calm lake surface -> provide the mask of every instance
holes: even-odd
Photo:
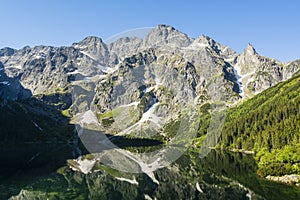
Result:
[[[122,173],[114,174],[116,172],[111,171],[90,173],[86,175],[78,172],[75,172],[66,167],[66,160],[71,159],[74,154],[72,146],[62,145],[41,144],[37,145],[28,144],[26,145],[19,145],[18,148],[6,146],[0,148],[2,153],[0,157],[1,162],[0,185],[0,199],[7,199],[18,195],[26,199],[139,199],[151,198],[164,199],[276,199],[300,199],[300,188],[283,184],[272,182],[261,178],[256,175],[256,165],[252,156],[244,154],[213,150],[205,157],[201,159],[197,152],[187,152],[173,164],[169,167],[157,170],[154,174],[159,183],[153,182],[151,178],[144,174],[123,174],[126,178],[131,177],[135,179],[138,184],[133,184],[123,180],[117,180],[114,176],[122,176]]]

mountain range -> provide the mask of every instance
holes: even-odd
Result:
[[[66,160],[71,159],[68,164],[72,170],[84,173],[105,169],[100,163],[115,163],[123,160],[122,165],[111,165],[121,171],[131,170],[145,173],[154,183],[158,183],[152,171],[163,167],[171,156],[175,161],[178,157],[166,153],[165,157],[151,155],[151,162],[146,164],[128,152],[115,150],[114,144],[125,149],[138,146],[142,143],[153,145],[169,144],[175,146],[198,145],[208,130],[209,122],[204,118],[213,113],[214,109],[226,110],[246,101],[246,105],[253,98],[259,98],[258,94],[282,82],[294,77],[294,83],[300,73],[300,60],[283,63],[277,60],[260,55],[251,44],[247,45],[243,52],[239,53],[207,36],[202,35],[197,38],[192,38],[168,25],[157,25],[144,38],[132,37],[123,37],[106,44],[101,38],[90,36],[69,46],[57,47],[47,46],[25,47],[18,50],[7,47],[0,49],[0,125],[3,145],[7,146],[24,143],[28,144],[45,143],[54,145],[46,146],[44,152],[52,151],[53,147],[60,148],[60,144],[67,144],[68,151],[59,162],[55,159],[54,152],[39,160],[40,150],[35,147],[20,161],[18,154],[5,158],[7,162],[19,160],[17,164],[29,165],[52,162],[54,169]],[[245,117],[241,120],[240,113],[231,111],[229,117],[234,121],[225,123],[225,132],[221,136],[221,145],[252,150],[255,140],[250,130],[251,139],[242,139],[246,144],[241,144],[239,137],[243,134],[239,128],[239,123],[253,120]],[[89,153],[106,152],[108,149],[110,154],[104,153],[97,157]],[[242,109],[245,116],[250,108]],[[100,141],[102,145],[100,149],[95,147]],[[107,138],[114,143],[107,144]],[[178,148],[178,152],[186,150]],[[267,145],[267,140],[261,148]],[[155,165],[158,159],[161,163]],[[218,136],[214,145],[219,141]]]
[[[221,76],[221,80],[228,89],[228,94],[237,98],[244,97],[248,97],[260,92],[282,80],[286,80],[299,71],[299,62],[298,60],[287,63],[282,63],[276,60],[259,55],[251,44],[248,44],[244,51],[240,55],[227,46],[221,44],[206,36],[202,35],[198,38],[194,39],[168,25],[160,25],[150,31],[150,32],[144,39],[127,37],[121,38],[109,44],[105,44],[102,39],[95,37],[88,37],[79,42],[67,47],[38,46],[31,48],[27,46],[19,50],[8,48],[0,49],[1,91],[10,91],[18,94],[3,95],[7,93],[2,92],[2,98],[25,98],[29,96],[29,92],[33,95],[54,93],[61,90],[68,88],[75,79],[75,76],[80,76],[91,77],[97,75],[111,74],[111,72],[116,70],[123,65],[129,64],[133,65],[142,60],[146,63],[163,62],[168,66],[179,67],[185,67],[188,65],[193,68],[197,77],[194,84],[195,88],[205,88],[212,76]],[[27,91],[23,95],[22,87]],[[21,85],[13,83],[17,80]]]

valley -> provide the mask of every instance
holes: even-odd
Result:
[[[159,25],[150,31],[145,38],[131,37],[123,37],[106,44],[101,38],[90,36],[70,46],[58,47],[47,46],[25,47],[18,50],[10,48],[0,49],[0,120],[1,150],[0,199],[100,199],[268,199],[296,199],[300,194],[299,181],[287,184],[267,180],[265,177],[291,175],[300,176],[299,128],[300,110],[300,60],[285,63],[260,55],[250,43],[241,54],[207,36],[201,35],[197,38],[192,38],[168,25]],[[254,155],[248,155],[240,152],[250,152]]]

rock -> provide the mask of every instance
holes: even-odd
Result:
[[[300,181],[300,175],[294,174],[290,174],[292,175],[276,176],[270,176],[270,175],[266,177],[266,179],[279,182],[290,184],[298,184]]]
[[[75,44],[70,47],[61,47],[41,46],[31,47],[27,46],[19,50],[4,48],[0,50],[0,61],[3,65],[2,69],[5,74],[0,80],[4,83],[10,78],[15,81],[15,92],[14,96],[19,95],[26,98],[31,95],[23,94],[18,88],[27,89],[32,95],[57,93],[62,92],[70,92],[73,84],[85,78],[89,79],[93,77],[95,84],[101,88],[99,82],[106,78],[107,88],[97,95],[99,106],[105,110],[110,109],[107,105],[110,92],[109,85],[128,76],[132,82],[135,77],[139,83],[146,86],[153,82],[153,64],[160,66],[160,70],[164,72],[166,77],[171,78],[171,74],[179,74],[185,77],[186,81],[195,94],[195,98],[204,95],[208,98],[229,102],[237,102],[244,93],[246,97],[258,93],[277,83],[290,77],[299,72],[300,60],[284,64],[276,60],[259,55],[252,45],[248,44],[243,53],[239,55],[230,48],[215,41],[207,36],[202,35],[196,39],[192,38],[168,25],[159,25],[149,32],[145,39],[125,37],[108,44],[104,43],[101,38],[90,36]],[[134,91],[132,100],[137,100],[138,91]],[[173,82],[164,77],[167,87]],[[144,76],[145,81],[140,82],[140,75]],[[7,93],[7,89],[2,89],[2,94]],[[132,76],[133,72],[138,74]]]
[[[151,30],[150,32],[143,41],[140,50],[143,50],[149,48],[153,48],[161,46],[174,47],[185,47],[189,45],[193,40],[194,39],[190,38],[185,34],[177,30],[173,27],[168,25],[158,25],[158,26]]]

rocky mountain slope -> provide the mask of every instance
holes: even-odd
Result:
[[[72,122],[87,130],[97,130],[106,134],[173,141],[174,133],[171,133],[169,124],[185,123],[186,130],[180,130],[187,133],[187,127],[197,121],[198,109],[206,103],[210,103],[213,109],[224,106],[232,106],[242,99],[252,96],[279,82],[287,79],[298,73],[300,68],[299,60],[284,64],[276,60],[259,55],[249,43],[244,51],[240,54],[206,36],[202,35],[197,38],[192,38],[168,25],[159,25],[148,33],[145,39],[125,37],[108,44],[99,38],[90,36],[68,47],[35,46],[31,48],[27,46],[19,50],[4,48],[0,50],[0,97],[5,100],[22,100],[32,96],[42,102],[55,107],[71,118]],[[194,118],[182,123],[188,115],[187,113],[193,113]],[[196,133],[185,136],[186,138],[194,137]],[[59,106],[61,105],[68,105],[71,107]]]
[[[4,48],[0,50],[0,97],[5,100],[12,100],[25,99],[33,96],[47,104],[55,105],[60,104],[69,104],[72,97],[72,106],[64,112],[73,118],[74,123],[83,125],[88,129],[96,127],[107,134],[118,135],[130,135],[136,137],[159,137],[170,138],[167,133],[166,125],[182,119],[187,110],[196,110],[205,103],[214,103],[218,105],[232,105],[244,98],[252,96],[281,81],[288,79],[299,72],[299,60],[284,64],[276,60],[259,55],[250,43],[240,55],[228,47],[217,42],[207,36],[202,35],[197,38],[192,38],[168,25],[159,25],[150,31],[144,39],[127,37],[121,38],[109,44],[105,44],[100,38],[90,36],[69,47],[38,46],[31,48],[27,46],[19,50]],[[69,98],[59,98],[65,96]]]
[[[288,174],[300,174],[300,153],[299,149],[300,133],[300,127],[299,123],[300,119],[300,74],[299,74],[266,90],[229,111],[225,125],[221,135],[220,143],[224,146],[236,149],[241,149],[256,152],[259,168],[259,172],[262,176],[273,175],[282,176]]]
[[[69,166],[72,170],[86,173],[99,170],[106,171],[117,170],[141,172],[156,185],[158,181],[154,171],[168,165],[171,160],[176,160],[197,135],[204,126],[199,128],[204,112],[214,113],[214,111],[223,110],[280,82],[296,76],[300,71],[300,60],[284,63],[259,55],[252,45],[248,45],[240,55],[227,46],[221,44],[206,36],[202,35],[197,38],[192,38],[168,25],[160,25],[155,28],[143,39],[132,37],[125,37],[108,44],[98,37],[90,36],[68,47],[57,47],[45,46],[27,47],[17,50],[9,48],[0,49],[0,103],[2,143],[13,144],[26,143],[24,149],[29,149],[28,155],[24,156],[25,164],[39,162],[41,150],[33,148],[37,143],[44,144],[51,142],[56,148],[68,147],[63,159],[76,158],[69,161]],[[161,150],[162,153],[148,154],[140,158],[132,152],[118,149],[116,143],[124,143],[121,147],[129,149],[145,141],[149,144],[166,144],[170,146]],[[89,153],[101,152],[98,156],[90,155],[81,156],[78,134]],[[142,146],[142,151],[150,151],[152,148]],[[113,163],[110,168],[101,164]],[[69,124],[75,124],[77,131],[73,132],[74,126]],[[236,138],[231,142],[238,143]],[[201,136],[196,142],[202,141]],[[135,152],[141,149],[133,148]],[[15,123],[20,124],[16,129]],[[54,149],[50,144],[49,149]],[[170,154],[173,150],[176,154]],[[49,156],[53,158],[54,153]],[[31,145],[30,149],[26,145]]]
[[[234,92],[244,96],[259,92],[277,83],[290,77],[299,70],[299,64],[297,61],[285,64],[273,59],[270,59],[259,55],[251,45],[248,45],[244,52],[239,55],[228,47],[218,43],[212,39],[203,35],[196,39],[192,38],[170,26],[164,25],[159,25],[148,34],[145,39],[133,38],[121,38],[109,44],[105,44],[100,38],[94,37],[88,37],[83,40],[68,47],[39,46],[31,48],[27,46],[19,50],[8,48],[4,48],[0,50],[0,61],[7,76],[19,80],[23,87],[30,90],[33,95],[44,93],[54,93],[67,87],[75,78],[80,79],[80,75],[87,77],[103,74],[107,74],[115,68],[120,67],[122,62],[139,55],[140,53],[149,51],[155,52],[156,57],[154,59],[162,64],[166,64],[175,68],[186,63],[194,67],[198,76],[196,86],[205,86],[210,81],[211,77],[219,75],[224,77],[224,81],[231,81],[232,85],[228,89],[227,93]],[[234,84],[239,85],[242,91],[234,90]]]
[[[50,93],[54,93],[63,90],[71,84],[76,78],[81,79],[80,75],[87,77],[104,74],[109,74],[128,60],[145,53],[154,52],[155,56],[154,61],[159,62],[175,69],[182,65],[186,65],[193,66],[198,77],[193,84],[195,88],[205,88],[213,77],[221,76],[220,87],[226,87],[226,92],[231,96],[235,94],[240,94],[240,96],[247,96],[253,93],[257,93],[275,84],[280,81],[285,80],[298,72],[299,68],[298,61],[296,61],[285,64],[273,59],[267,58],[259,55],[251,45],[248,45],[242,54],[238,54],[228,47],[218,43],[212,39],[203,35],[196,39],[192,38],[170,26],[164,25],[159,25],[151,31],[144,39],[127,37],[119,39],[109,44],[105,44],[100,38],[94,37],[88,37],[83,40],[68,47],[39,46],[31,48],[27,46],[19,50],[8,48],[4,48],[0,50],[0,60],[3,71],[7,77],[17,79],[25,89],[29,89],[32,95]],[[228,86],[223,86],[227,82],[231,82]]]

